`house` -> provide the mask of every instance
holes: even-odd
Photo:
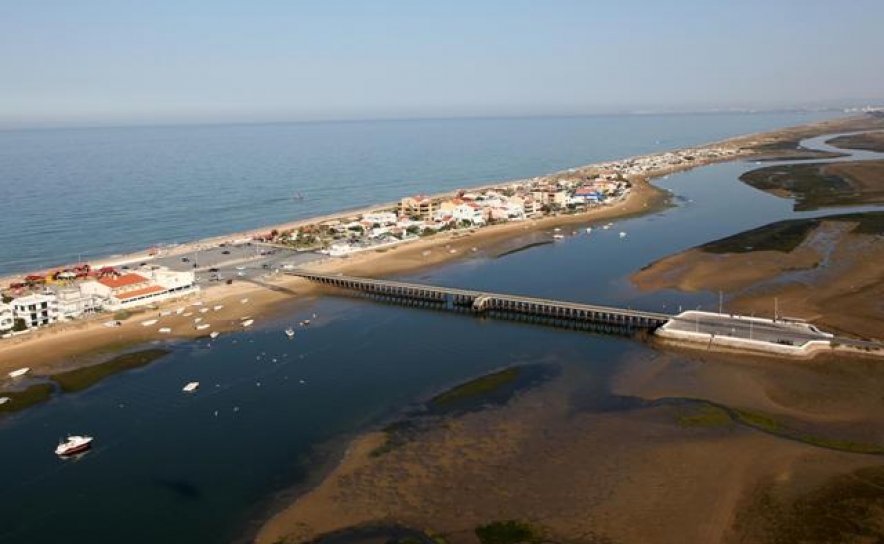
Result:
[[[14,324],[14,318],[13,309],[11,305],[0,302],[0,333],[4,333],[9,331],[13,328]]]
[[[400,202],[399,211],[399,217],[415,217],[424,221],[432,219],[437,207],[435,203],[429,198],[425,196],[420,195],[416,196],[403,198]]]
[[[17,298],[12,300],[13,316],[16,319],[23,319],[28,328],[35,328],[47,325],[56,322],[59,318],[57,299],[54,294],[32,294],[24,297]]]
[[[455,207],[452,211],[451,216],[457,221],[467,221],[474,225],[484,225],[486,222],[486,213],[484,209],[476,203],[470,202],[465,202]]]

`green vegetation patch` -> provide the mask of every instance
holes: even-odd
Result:
[[[515,520],[509,520],[505,521],[499,521],[480,526],[475,529],[475,533],[482,544],[512,544],[537,543],[544,540],[543,532],[526,522]]]
[[[777,420],[772,417],[762,413],[739,409],[734,409],[733,413],[736,419],[740,422],[751,427],[775,434],[779,434],[782,430],[782,426]]]
[[[682,412],[678,418],[678,424],[683,427],[715,428],[730,427],[734,424],[732,419],[726,410],[717,406],[705,404],[698,407],[688,412]]]
[[[736,525],[744,535],[741,541],[786,544],[874,543],[884,542],[884,466],[861,469],[835,477],[790,501],[788,494],[778,493],[777,487],[771,486],[759,495],[750,506],[738,514]]]
[[[860,150],[865,150],[879,152],[884,152],[884,131],[871,132],[859,134],[840,136],[827,141],[826,143],[833,146],[841,148]]]
[[[491,393],[502,387],[513,383],[519,378],[522,372],[522,368],[518,367],[513,367],[477,378],[459,385],[431,399],[430,403],[437,405],[445,405],[457,401],[476,397]]]
[[[879,204],[884,202],[884,192],[870,188],[862,188],[857,186],[848,178],[826,172],[827,163],[810,163],[808,164],[780,165],[761,168],[747,172],[740,176],[740,180],[757,189],[776,194],[787,193],[795,199],[794,210],[799,211],[808,211],[828,207],[849,206],[867,204]],[[880,161],[872,161],[865,164],[872,164]]]
[[[777,222],[704,244],[699,249],[708,253],[722,254],[727,253],[746,253],[756,251],[777,251],[785,253],[791,252],[803,242],[809,233],[819,225],[819,221],[815,219],[799,219]]]
[[[8,397],[12,400],[0,405],[0,414],[5,413],[15,412],[45,401],[49,399],[53,393],[54,387],[52,383],[40,383],[31,386],[24,390],[20,391],[0,392],[0,397]]]
[[[85,389],[107,377],[119,372],[144,366],[170,353],[167,349],[154,348],[120,355],[105,362],[60,373],[50,376],[64,392],[73,392]]]
[[[747,253],[755,251],[777,251],[785,253],[791,252],[803,242],[812,231],[825,221],[857,223],[850,233],[874,235],[884,235],[884,212],[875,212],[834,215],[818,218],[788,220],[772,223],[698,246],[704,252],[717,254],[734,253]]]

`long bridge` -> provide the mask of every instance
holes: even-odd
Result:
[[[520,321],[538,322],[560,327],[626,334],[643,331],[652,331],[670,321],[674,316],[666,314],[522,296],[417,284],[395,281],[339,275],[331,275],[289,270],[289,275],[303,278],[326,286],[345,290],[380,301],[443,310],[467,312],[485,316]]]

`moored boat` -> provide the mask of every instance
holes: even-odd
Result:
[[[210,327],[211,325],[207,323],[203,323],[195,326],[195,329],[198,330],[204,330]]]
[[[220,333],[216,331],[212,331],[209,335],[211,339],[213,339],[217,338],[220,334]]]
[[[66,440],[60,441],[54,452],[60,456],[68,456],[83,452],[89,449],[93,440],[92,436],[69,435]]]
[[[14,378],[20,377],[24,375],[30,371],[30,367],[24,367],[19,369],[12,371],[8,373],[9,377]]]
[[[188,382],[182,389],[182,391],[190,393],[196,391],[199,387],[199,382]]]
[[[158,330],[159,333],[168,334],[172,332],[172,329],[168,327],[163,327],[159,329]]]
[[[154,325],[159,321],[156,319],[151,319],[149,320],[143,321],[141,324],[146,327]]]
[[[292,338],[295,334],[295,330],[290,327],[284,330],[287,337]]]
[[[254,320],[252,319],[246,319],[241,322],[241,324],[243,327],[247,327],[251,326],[254,322]]]

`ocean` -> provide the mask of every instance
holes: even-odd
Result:
[[[160,244],[180,243],[395,200],[413,193],[435,193],[511,179],[522,179],[595,162],[696,145],[735,136],[830,118],[836,113],[749,113],[428,120],[21,130],[0,132],[0,276],[145,249]]]

